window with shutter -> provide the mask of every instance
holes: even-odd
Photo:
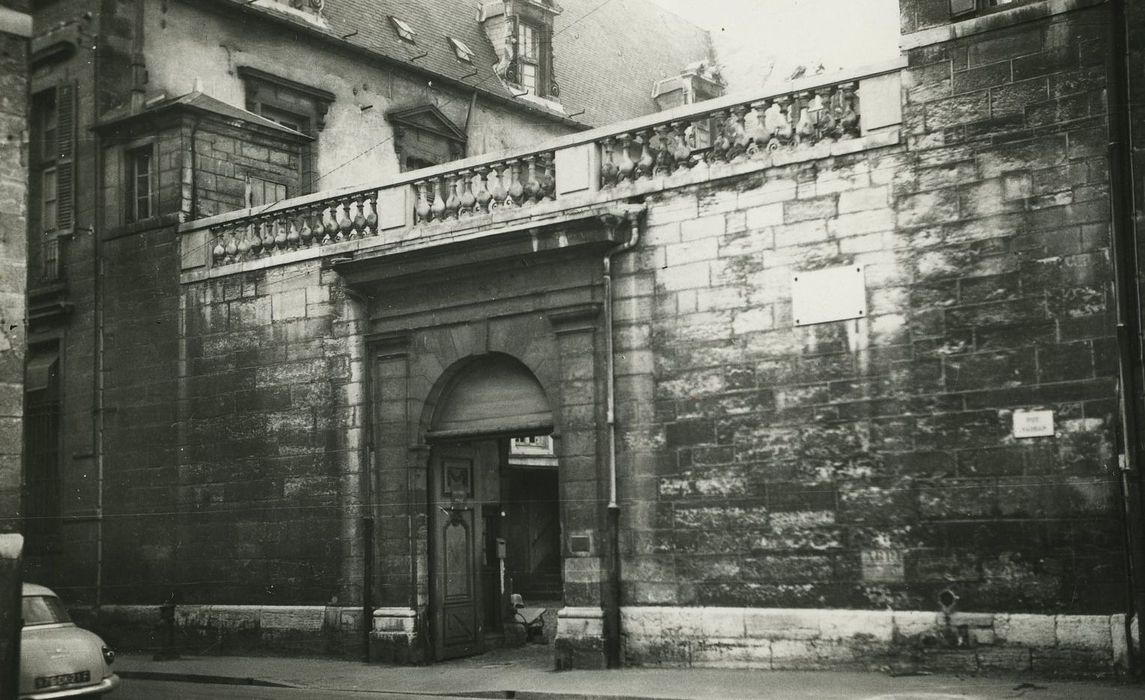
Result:
[[[56,184],[57,190],[56,219],[58,231],[68,231],[74,228],[74,182],[76,89],[73,83],[65,83],[58,86],[56,91],[57,121],[56,135],[57,145]]]

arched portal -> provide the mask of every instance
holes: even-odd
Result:
[[[430,611],[435,658],[444,659],[477,653],[521,634],[516,622],[536,620],[546,598],[551,604],[559,602],[561,586],[559,477],[549,438],[554,421],[544,388],[526,366],[508,355],[492,353],[463,360],[448,373],[425,438],[431,445],[429,492],[431,577]],[[510,595],[515,592],[526,598],[524,613],[511,608]]]

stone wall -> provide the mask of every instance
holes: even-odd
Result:
[[[618,286],[618,396],[622,431],[626,605],[688,607],[706,621],[711,608],[836,608],[935,611],[942,591],[953,592],[957,609],[996,613],[1119,614],[1125,610],[1125,576],[1114,440],[1117,415],[1100,38],[1106,17],[1101,7],[1082,9],[948,42],[920,45],[908,52],[901,145],[777,167],[710,186],[650,196],[646,234]],[[837,265],[863,268],[867,309],[859,319],[799,326],[792,313],[793,276]],[[657,635],[642,624],[632,662],[679,662],[675,644],[706,644],[704,626],[661,627]],[[1019,439],[1012,431],[1015,410],[1053,410],[1054,435]],[[723,661],[753,655],[745,641]],[[1105,653],[1090,668],[1110,669],[1114,657]]]
[[[14,695],[17,690],[13,671],[18,668],[19,660],[12,643],[20,623],[18,596],[22,578],[20,568],[23,545],[19,516],[21,512],[24,376],[24,362],[26,342],[26,242],[25,235],[27,212],[27,64],[28,36],[31,26],[27,3],[0,2],[0,11],[7,15],[0,27],[0,137],[6,145],[0,152],[0,514],[0,618],[0,695]]]

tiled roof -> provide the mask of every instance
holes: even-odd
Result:
[[[564,12],[555,19],[555,73],[564,107],[572,113],[584,107],[586,113],[576,118],[595,126],[657,111],[651,92],[655,81],[678,74],[689,64],[702,60],[712,62],[713,56],[710,38],[707,32],[646,0],[562,0]]]
[[[572,119],[593,126],[654,111],[650,95],[653,81],[678,72],[687,64],[710,57],[710,43],[706,32],[644,0],[561,0],[562,13],[555,18],[555,76],[561,88],[561,102],[568,115],[586,110]],[[356,46],[420,69],[456,80],[491,94],[512,99],[512,94],[491,70],[498,59],[494,48],[477,18],[477,3],[473,0],[326,0],[322,15],[327,26],[324,32]],[[388,17],[399,17],[416,32],[416,44],[400,40]],[[447,37],[459,39],[475,53],[472,64],[459,60]],[[236,6],[247,6],[250,0],[222,0]],[[282,14],[282,18],[304,26],[305,21]]]
[[[149,105],[141,113],[129,113],[108,115],[103,118],[98,127],[103,128],[145,118],[157,113],[181,107],[214,114],[224,119],[243,121],[258,126],[305,139],[310,137],[267,119],[262,116],[228,104],[196,90],[177,97],[165,99]]]

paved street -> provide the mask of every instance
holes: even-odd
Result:
[[[1145,688],[1102,681],[1079,681],[1011,676],[980,677],[937,674],[895,676],[878,672],[766,671],[722,669],[629,668],[615,671],[553,671],[547,648],[538,646],[514,650],[495,650],[480,656],[440,663],[430,667],[406,667],[332,659],[222,656],[218,657],[186,656],[173,661],[156,662],[145,656],[125,654],[115,664],[124,678],[118,698],[295,698],[514,698],[518,700],[634,700],[642,698],[724,700],[731,698],[771,700],[1088,700],[1145,700]],[[230,685],[184,682],[203,679],[230,680],[243,685]],[[291,687],[251,687],[251,682]]]
[[[350,700],[357,698],[368,698],[372,700],[425,700],[425,695],[369,691],[327,690],[312,688],[277,688],[132,679],[125,679],[114,697],[118,700],[206,700],[238,698],[248,699],[279,698],[285,700],[298,699],[325,700],[329,699]]]

